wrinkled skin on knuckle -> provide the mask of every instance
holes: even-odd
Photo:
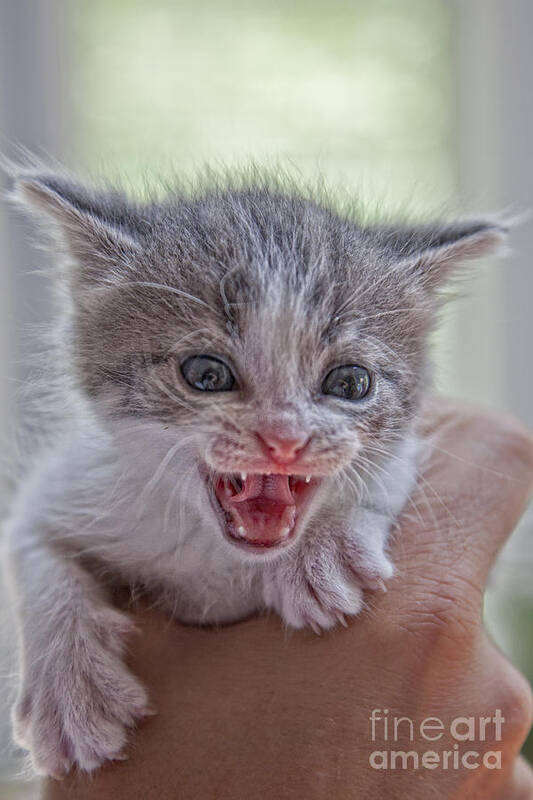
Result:
[[[503,743],[512,754],[518,753],[530,730],[533,723],[533,694],[528,680],[508,661],[500,655],[500,663],[497,670],[496,686],[494,700],[495,707],[500,708],[505,719]]]
[[[519,422],[512,417],[499,417],[495,423],[495,429],[499,435],[498,444],[501,455],[514,462],[523,465],[525,472],[529,474],[529,481],[530,489],[533,488],[533,435]]]
[[[467,652],[478,635],[480,623],[480,612],[470,586],[467,592],[460,578],[451,580],[437,579],[429,577],[418,577],[411,587],[403,586],[404,592],[409,595],[409,600],[396,610],[396,623],[412,636],[428,638],[428,646],[435,650],[445,649],[446,654],[459,656],[463,652]]]

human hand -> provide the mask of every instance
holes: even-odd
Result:
[[[533,779],[529,767],[516,758],[531,721],[531,694],[527,682],[505,659],[484,631],[481,619],[484,585],[497,553],[515,525],[528,499],[533,479],[533,443],[515,422],[448,401],[434,400],[424,415],[424,433],[431,454],[415,496],[403,515],[392,549],[396,572],[386,593],[368,597],[369,609],[345,628],[317,636],[307,631],[284,632],[277,617],[254,618],[216,631],[172,625],[156,612],[141,609],[135,616],[144,634],[131,644],[134,669],[149,689],[159,714],[135,733],[129,761],[109,765],[89,777],[72,774],[62,782],[46,781],[43,800],[141,797],[145,800],[217,798],[299,798],[385,798],[481,800],[523,800],[533,797]],[[382,751],[417,751],[421,760],[424,753],[435,750],[441,760],[436,767],[374,769],[383,762]],[[487,769],[482,763],[485,751],[500,753],[501,769]],[[479,753],[479,766],[470,770],[460,762],[467,750]],[[470,726],[457,720],[474,717],[473,741],[460,741],[456,735],[468,734]],[[394,739],[393,718],[407,717],[414,724],[412,741],[409,721],[400,722]],[[442,751],[451,751],[447,770],[442,767]],[[489,718],[482,741],[479,717]],[[389,741],[384,741],[384,717],[389,719]],[[454,769],[453,753],[458,752],[459,768]],[[420,724],[429,717],[435,718],[421,729]]]

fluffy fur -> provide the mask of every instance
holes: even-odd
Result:
[[[394,571],[386,550],[388,533],[414,482],[417,445],[413,430],[421,398],[428,382],[427,337],[435,322],[441,287],[460,262],[492,251],[506,233],[500,224],[483,220],[413,227],[363,225],[311,199],[258,181],[247,187],[218,186],[193,197],[178,193],[145,205],[131,203],[119,193],[83,188],[62,175],[22,172],[16,179],[14,199],[37,216],[58,254],[58,283],[65,292],[56,330],[55,363],[61,367],[68,412],[23,478],[6,529],[9,574],[18,605],[21,636],[21,687],[13,716],[16,742],[30,750],[36,771],[57,776],[75,766],[88,771],[121,754],[128,726],[151,712],[146,692],[120,659],[131,620],[112,605],[110,589],[119,583],[146,594],[179,619],[195,623],[224,623],[264,609],[275,609],[291,627],[328,628],[361,610],[363,589],[379,587]],[[286,547],[253,554],[227,541],[203,474],[253,472],[260,456],[256,432],[272,425],[286,437],[313,436],[297,466],[298,475],[311,474],[319,485],[299,521],[297,534]],[[200,353],[222,356],[232,367],[239,381],[238,392],[195,392],[184,381],[179,368],[187,356]],[[341,364],[363,364],[372,374],[372,392],[356,403],[320,393],[327,371]]]

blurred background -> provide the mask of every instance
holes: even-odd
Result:
[[[531,210],[533,107],[530,85],[533,66],[533,4],[525,0],[161,0],[0,0],[0,152],[13,155],[17,144],[59,160],[82,174],[120,175],[132,189],[142,192],[148,176],[175,171],[189,177],[204,164],[280,163],[307,179],[323,175],[334,191],[353,194],[381,211],[409,209],[426,215],[502,211],[518,215]],[[533,429],[533,375],[530,351],[533,341],[532,222],[526,219],[512,234],[512,252],[500,263],[481,265],[466,297],[448,313],[435,344],[439,389],[515,414]],[[28,224],[2,205],[0,216],[0,440],[6,463],[17,418],[17,394],[25,379],[32,345],[28,333],[53,313],[47,282],[32,272],[46,264],[46,255],[30,246]],[[527,514],[500,561],[485,602],[487,623],[504,650],[531,679],[533,675],[533,520]],[[0,709],[0,797],[30,797],[33,787],[23,783],[8,743],[6,709]],[[11,683],[13,645],[8,624],[2,638],[4,687]]]

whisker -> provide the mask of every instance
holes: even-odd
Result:
[[[441,496],[429,481],[425,477],[419,468],[415,467],[416,476],[418,481],[422,481],[425,486],[430,490],[453,521],[460,528],[460,523],[452,512],[448,507]],[[388,452],[388,457],[395,458],[400,464],[406,465],[408,462],[395,454]],[[378,449],[376,445],[370,445],[368,449],[372,448],[377,451]]]
[[[149,281],[127,281],[129,282],[120,283],[117,287],[117,283],[112,285],[116,288],[127,287],[132,286],[137,286],[167,291],[178,296],[188,299],[201,305],[209,309],[210,307],[208,303],[189,293],[171,286]]]

